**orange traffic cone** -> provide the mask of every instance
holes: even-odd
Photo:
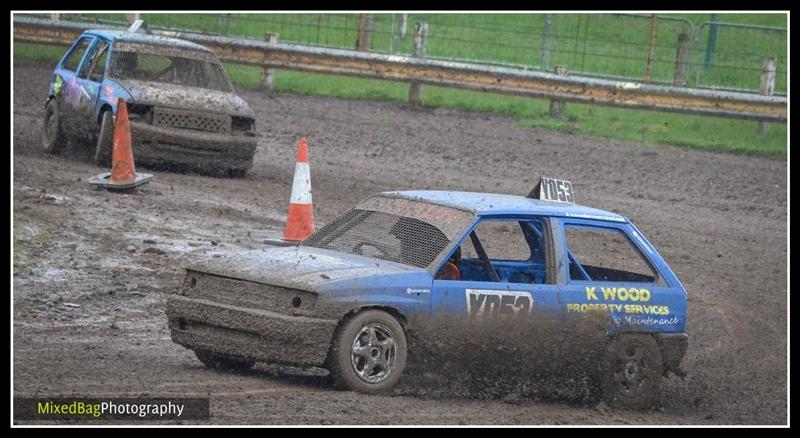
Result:
[[[285,226],[283,240],[290,242],[298,242],[303,240],[314,232],[314,223],[312,197],[310,179],[310,171],[308,159],[308,147],[306,138],[302,138],[299,143],[292,190],[286,225]]]
[[[152,175],[148,174],[136,174],[131,146],[131,134],[126,102],[121,97],[118,102],[117,112],[114,130],[112,161],[112,171],[109,173],[104,173],[89,179],[89,184],[99,187],[110,189],[128,189],[136,187],[146,183],[152,179]]]

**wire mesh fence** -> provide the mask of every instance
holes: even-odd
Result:
[[[142,18],[154,29],[180,30],[235,37],[264,40],[267,33],[278,34],[280,42],[348,49],[359,49],[388,54],[413,55],[416,23],[427,22],[425,57],[429,58],[505,66],[553,72],[557,65],[571,73],[595,77],[689,87],[712,88],[758,92],[763,59],[768,56],[777,58],[775,94],[786,94],[788,36],[786,28],[740,24],[708,22],[696,26],[698,21],[676,16],[640,14],[335,14],[295,13],[255,14],[141,14]],[[61,14],[61,19],[109,24],[124,24],[131,19],[124,14]]]
[[[696,37],[696,48],[693,58],[694,83],[698,85],[717,84],[726,88],[752,90],[759,89],[763,60],[768,56],[776,59],[775,80],[775,94],[786,94],[788,74],[787,75],[788,34],[785,28],[713,22],[705,22],[698,29]]]

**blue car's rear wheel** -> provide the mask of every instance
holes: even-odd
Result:
[[[407,342],[403,327],[391,314],[377,310],[368,310],[358,313],[342,323],[334,337],[328,360],[328,366],[334,383],[337,387],[365,393],[380,393],[389,390],[399,379],[405,367],[407,358]]]
[[[638,333],[624,333],[614,337],[608,345],[606,350],[602,372],[602,385],[603,397],[610,405],[623,407],[631,409],[646,409],[652,407],[657,401],[660,394],[660,386],[663,374],[663,365],[659,347],[654,338],[648,334]]]

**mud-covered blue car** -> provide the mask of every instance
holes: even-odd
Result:
[[[243,176],[252,165],[257,142],[254,116],[247,103],[236,94],[217,56],[208,48],[183,40],[127,31],[101,30],[87,30],[77,38],[58,63],[52,73],[45,106],[43,137],[43,149],[50,153],[59,153],[69,142],[90,148],[97,164],[106,167],[110,165],[112,152],[114,123],[119,98],[126,100],[132,134],[132,148],[137,162],[159,166],[177,167],[204,172]]]
[[[214,258],[189,266],[182,286],[168,298],[167,313],[173,341],[194,350],[202,362],[210,368],[248,368],[256,362],[326,367],[337,386],[367,393],[384,392],[398,381],[407,361],[414,320],[442,314],[463,316],[464,320],[502,318],[536,318],[541,315],[581,318],[596,311],[609,317],[604,389],[607,400],[629,407],[647,407],[655,401],[661,379],[670,371],[681,374],[680,364],[687,348],[686,321],[686,292],[677,277],[650,242],[622,215],[574,204],[570,183],[545,178],[528,197],[498,194],[438,191],[385,192],[368,198],[319,229],[299,245],[246,252],[226,258]]]

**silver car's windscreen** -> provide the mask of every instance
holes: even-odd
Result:
[[[473,221],[473,213],[444,206],[404,198],[377,196],[368,199],[326,225],[305,240],[302,245],[367,256],[401,263],[426,269],[452,241],[460,236]]]
[[[232,90],[221,65],[202,52],[193,54],[191,50],[184,50],[178,53],[158,46],[118,44],[112,53],[111,63],[109,71],[110,77],[121,80],[134,80],[172,84],[228,92]]]

